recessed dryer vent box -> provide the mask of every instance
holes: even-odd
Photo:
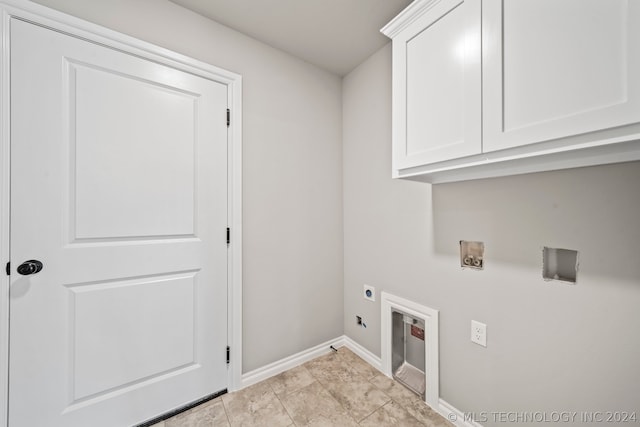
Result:
[[[477,269],[481,270],[484,266],[484,242],[460,241],[460,257],[461,267],[465,267]]]
[[[574,284],[576,283],[578,265],[578,252],[574,250],[543,247],[543,278],[548,281],[552,280],[556,280],[567,283]]]
[[[392,374],[393,378],[417,394],[424,400],[426,389],[426,378],[424,370],[426,369],[425,324],[425,320],[413,316],[393,309],[392,312]]]

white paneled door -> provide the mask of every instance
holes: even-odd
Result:
[[[16,19],[11,19],[11,257],[9,425],[13,427],[52,426],[131,426],[227,387],[226,345],[227,341],[227,85]],[[33,259],[42,263],[41,271],[29,275],[38,263],[23,264]]]

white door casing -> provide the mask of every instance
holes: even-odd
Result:
[[[105,414],[115,410],[109,403],[129,395],[129,403],[121,419],[140,421],[202,396],[202,389],[191,395],[181,387],[197,377],[196,372],[208,379],[224,376],[223,386],[233,390],[240,383],[240,322],[218,323],[216,334],[228,336],[233,349],[228,382],[226,365],[216,374],[205,374],[206,341],[198,324],[212,307],[199,306],[199,301],[214,301],[217,308],[240,320],[240,271],[240,80],[238,76],[43,8],[15,1],[3,13],[3,39],[9,43],[9,25],[17,32],[32,27],[48,34],[31,46],[55,57],[55,40],[83,45],[87,52],[58,59],[58,93],[43,93],[42,86],[32,88],[31,99],[21,106],[20,97],[14,97],[13,135],[18,139],[39,134],[39,146],[13,142],[13,161],[25,161],[37,171],[13,181],[13,213],[26,209],[27,215],[14,215],[14,230],[31,228],[38,240],[61,243],[37,250],[27,243],[19,243],[20,231],[14,231],[12,243],[12,337],[16,337],[23,326],[48,342],[43,345],[32,335],[21,344],[12,342],[12,383],[21,373],[33,378],[19,384],[30,392],[29,416],[49,409],[36,401],[49,393],[60,397],[55,410],[64,403],[65,425],[88,423],[83,414],[93,405],[101,406]],[[21,47],[12,44],[12,65],[5,49],[3,58],[2,171],[2,255],[8,257],[8,166],[9,137],[8,70],[22,66],[46,78],[46,65],[32,53],[20,59]],[[191,151],[170,146],[172,128],[192,129],[192,140],[208,131],[222,141],[215,149],[191,144]],[[217,197],[225,206],[214,215],[210,231],[200,217],[206,212],[202,188],[194,188],[196,170],[201,181],[218,181]],[[213,271],[198,271],[203,254],[226,251],[225,226],[231,225],[234,232],[228,262],[226,255]],[[46,368],[47,388],[34,390],[26,384],[39,375],[37,362],[59,363],[66,353],[71,356],[62,372]],[[214,112],[223,124],[227,102],[235,114],[229,129],[224,125],[211,129],[202,118],[189,126],[189,116]],[[0,296],[2,307],[0,368],[7,367],[7,285]],[[35,276],[21,277],[14,272],[21,259],[39,258],[46,268]],[[17,15],[118,49],[114,50],[12,19]],[[182,397],[180,402],[163,399],[159,390],[162,382],[168,380]],[[200,285],[207,274],[226,278],[224,287],[212,290]],[[136,97],[134,104],[109,109],[123,93]],[[6,423],[6,387],[0,393],[0,426]],[[29,316],[20,304],[35,296],[37,316]],[[55,334],[69,327],[70,331],[57,353],[46,346],[59,344]],[[52,218],[53,230],[32,226],[37,216]],[[144,408],[141,389],[161,403],[154,408]],[[115,125],[128,121],[129,145],[115,143],[128,127]],[[139,132],[154,128],[162,130],[151,137],[155,146]],[[223,168],[206,168],[205,158],[215,158]],[[51,322],[45,314],[52,309],[65,317]],[[76,141],[57,154],[54,149],[60,141]],[[164,114],[164,120],[155,123],[144,111]],[[211,245],[204,236],[219,235],[222,245]],[[154,353],[166,343],[175,343],[173,350]],[[190,262],[180,265],[174,254],[183,253]],[[54,274],[61,277],[57,287],[48,283]],[[14,83],[30,77],[14,72]],[[188,246],[210,246],[200,254]],[[213,356],[224,364],[224,348]],[[226,274],[233,285],[227,299]],[[102,114],[117,124],[94,119]],[[54,191],[50,190],[66,178],[66,184]],[[12,386],[12,402],[20,401]],[[230,162],[227,180],[227,138]],[[44,118],[48,125],[40,126],[36,120]],[[19,417],[20,404],[11,413]],[[171,169],[170,180],[162,171]],[[219,100],[207,106],[207,98]],[[117,347],[127,347],[130,351],[117,351]],[[117,185],[126,191],[111,191]],[[6,369],[1,376],[6,386]],[[71,385],[61,394],[62,385]],[[99,425],[92,415],[91,425]],[[166,106],[179,106],[174,112]]]

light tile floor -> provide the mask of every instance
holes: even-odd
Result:
[[[320,357],[259,383],[236,392],[224,395],[158,424],[153,427],[263,426],[267,427],[290,426],[337,426],[341,427],[358,426],[416,426],[443,427],[452,425],[421,401],[419,397],[401,385],[382,374],[349,350],[343,347],[337,351]]]

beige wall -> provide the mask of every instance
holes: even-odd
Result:
[[[440,396],[462,411],[550,411],[637,410],[640,399],[640,265],[638,251],[640,240],[640,162],[431,186],[427,184],[391,179],[391,55],[388,45],[343,79],[343,121],[345,333],[380,356],[380,305],[362,299],[363,283],[440,310]],[[580,268],[576,286],[542,281],[541,266],[543,245],[579,250]],[[485,271],[462,270],[459,266],[458,240],[480,240],[486,244]],[[470,323],[472,319],[487,323],[488,347],[483,348],[470,342]],[[366,330],[355,326],[355,314],[362,315],[368,326]]]
[[[243,372],[247,372],[341,335],[343,331],[342,279],[341,116],[341,79],[309,64],[184,9],[166,0],[37,0],[42,4],[243,75],[243,118],[244,288]]]

